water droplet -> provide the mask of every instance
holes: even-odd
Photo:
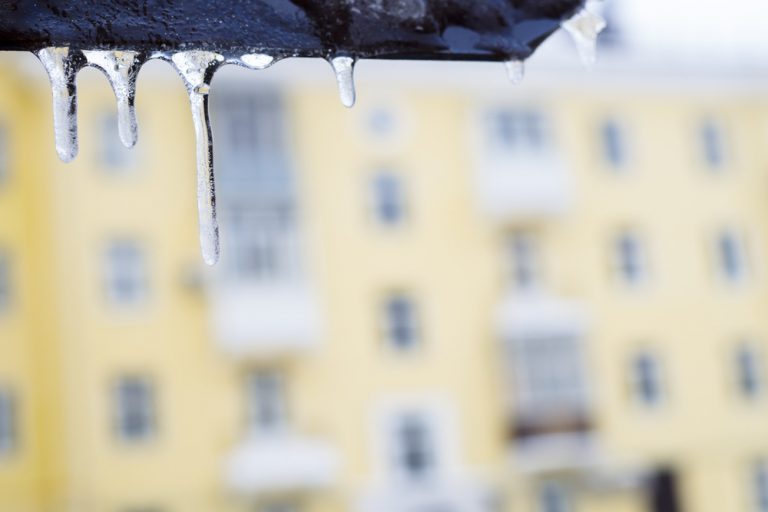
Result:
[[[525,70],[525,66],[524,61],[515,59],[505,61],[505,65],[509,79],[512,84],[516,85],[522,82],[524,78]]]
[[[562,24],[563,28],[570,34],[576,46],[579,55],[584,66],[591,67],[596,63],[596,51],[598,35],[606,26],[606,21],[601,15],[593,11],[594,6],[594,2],[590,2],[578,13]]]
[[[354,78],[354,70],[355,60],[351,57],[341,56],[333,58],[330,62],[335,72],[339,90],[340,98],[343,105],[349,108],[355,105],[356,97]]]
[[[189,96],[196,138],[197,180],[198,210],[201,248],[204,261],[209,265],[215,264],[219,258],[219,231],[216,213],[215,182],[213,164],[213,146],[209,115],[208,95],[210,91],[210,83],[217,68],[225,61],[220,54],[204,51],[187,51],[173,54],[171,58],[172,63],[184,80]]]
[[[120,138],[125,147],[133,147],[137,141],[137,124],[135,112],[135,95],[136,79],[140,68],[144,61],[143,56],[137,52],[131,51],[117,51],[91,50],[93,51],[82,51],[89,65],[101,70],[108,78],[117,100],[118,125]]]
[[[271,56],[266,54],[261,54],[255,53],[253,54],[245,54],[240,57],[240,61],[247,67],[253,69],[264,69],[270,66],[275,62],[275,58]]]
[[[57,154],[62,161],[68,162],[74,159],[78,152],[77,123],[77,115],[76,74],[83,64],[82,54],[76,51],[72,51],[67,47],[49,47],[38,51],[36,55],[43,65],[48,75],[52,90],[55,140]]]

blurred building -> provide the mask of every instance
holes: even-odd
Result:
[[[748,66],[721,68],[633,56],[616,32],[609,34],[601,66],[590,76],[555,59],[543,61],[524,86],[512,90],[495,66],[384,64],[361,68],[361,102],[352,112],[339,107],[331,85],[296,75],[308,62],[279,64],[253,78],[242,69],[217,77],[212,98],[223,259],[213,270],[202,265],[197,246],[193,139],[186,96],[170,70],[155,62],[139,80],[140,143],[131,152],[119,146],[113,99],[104,79],[91,69],[81,76],[80,154],[73,164],[59,164],[53,147],[49,95],[42,69],[1,56],[0,93],[0,511],[19,512],[327,512],[600,512],[768,512],[768,266],[768,92],[766,74]]]

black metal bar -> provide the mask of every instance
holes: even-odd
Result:
[[[477,60],[525,59],[554,31],[583,5],[584,0],[200,0],[0,0],[0,50],[37,50],[44,47],[67,46],[78,49],[126,49],[146,51],[169,51],[185,49],[205,49],[228,55],[259,52],[281,57],[295,56],[327,58],[334,55],[347,55],[359,58],[379,58]]]

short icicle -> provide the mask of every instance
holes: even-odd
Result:
[[[184,80],[189,95],[194,125],[196,140],[198,208],[201,249],[204,261],[209,265],[213,265],[219,260],[219,232],[217,219],[213,162],[213,150],[212,135],[209,120],[208,96],[214,72],[225,61],[222,55],[213,52],[203,51],[186,51],[175,53],[171,58],[172,63]]]
[[[607,24],[604,18],[595,11],[595,1],[588,1],[585,7],[570,19],[563,22],[562,26],[571,36],[576,46],[577,51],[584,66],[590,68],[596,63],[597,43],[598,37]]]
[[[239,59],[239,62],[243,64],[249,69],[260,70],[265,69],[270,66],[275,62],[275,58],[271,55],[258,53],[243,54]]]
[[[507,71],[508,78],[513,85],[519,84],[523,81],[525,72],[525,66],[524,61],[517,59],[512,59],[505,62],[505,66]]]
[[[136,79],[141,66],[144,61],[141,54],[131,51],[91,50],[93,51],[82,51],[88,64],[102,71],[108,78],[114,92],[117,102],[118,125],[120,138],[124,146],[131,148],[137,143],[137,124],[135,110],[135,97]]]
[[[345,107],[350,108],[354,106],[356,99],[356,94],[354,80],[354,71],[355,59],[347,56],[339,56],[332,58],[330,62],[335,72],[338,85],[341,102]]]
[[[47,72],[52,89],[54,129],[56,150],[59,157],[63,162],[71,162],[78,153],[77,115],[76,74],[83,64],[82,54],[67,47],[49,47],[39,50],[36,54]]]

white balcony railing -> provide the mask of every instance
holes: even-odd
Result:
[[[231,453],[226,463],[225,476],[229,488],[236,492],[250,495],[262,493],[308,491],[325,488],[333,484],[338,476],[339,459],[337,451],[328,443],[321,440],[286,433],[247,439]]]
[[[295,281],[268,283],[246,283],[224,282],[213,287],[211,293],[211,311],[215,339],[224,352],[236,356],[270,355],[311,349],[317,344],[320,333],[320,318],[319,305],[309,286]]]
[[[476,183],[480,206],[485,213],[493,219],[501,221],[512,219],[559,215],[567,210],[571,201],[571,186],[566,168],[556,154],[535,152],[502,153],[490,152],[481,157],[477,164]]]

